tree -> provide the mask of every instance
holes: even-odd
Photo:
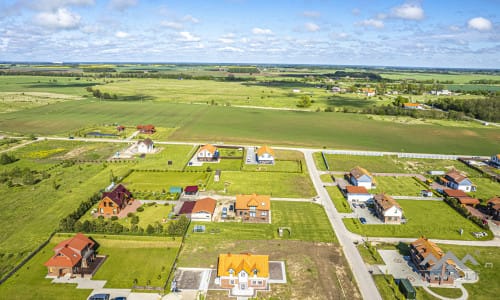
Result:
[[[155,232],[155,228],[150,224],[149,223],[146,230],[147,234],[151,234],[150,235],[154,233]]]
[[[17,159],[13,156],[15,155],[10,155],[6,153],[3,153],[0,157],[0,164],[3,165],[9,164],[15,162]]]
[[[310,96],[306,95],[303,95],[299,101],[298,100],[297,107],[306,108],[310,107],[311,105],[311,100]]]

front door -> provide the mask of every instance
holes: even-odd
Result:
[[[240,290],[246,290],[247,288],[247,283],[245,282],[240,282]]]

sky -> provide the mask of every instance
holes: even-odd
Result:
[[[87,62],[185,62],[319,64],[475,68],[500,68],[500,0],[429,0],[425,1],[385,0],[353,0],[349,1],[331,0],[187,0],[181,1],[129,0],[0,0],[0,61]]]

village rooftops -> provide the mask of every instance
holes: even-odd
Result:
[[[269,277],[269,255],[254,255],[249,253],[243,254],[233,254],[230,253],[226,254],[220,254],[218,260],[217,277],[228,276],[232,275],[237,277],[240,272],[244,271],[251,276],[255,275],[262,278]]]
[[[443,192],[446,196],[456,198],[469,197],[464,191],[460,190],[448,189],[444,189]]]
[[[453,180],[454,181],[458,183],[462,182],[464,180],[468,177],[456,170],[452,170],[447,173],[446,172],[446,176]]]
[[[259,195],[254,194],[250,195],[237,195],[236,198],[236,202],[235,209],[238,210],[246,210],[251,208],[249,207],[255,207],[257,211],[258,210],[270,210],[270,196],[266,195]]]
[[[107,197],[110,199],[119,206],[121,206],[126,199],[131,197],[131,193],[121,184],[119,184],[110,192],[104,192],[102,195],[102,199],[106,198]]]
[[[184,192],[187,193],[197,193],[199,188],[197,188],[199,187],[195,185],[193,186],[187,186],[184,188]]]
[[[433,261],[429,261],[429,265],[432,266],[444,256],[444,252],[434,243],[430,241],[426,238],[422,237],[411,243],[412,246],[416,249],[418,253],[422,258],[422,260],[426,258],[431,254],[432,254],[437,261],[431,262]]]
[[[274,150],[268,146],[266,145],[264,145],[258,149],[256,153],[257,153],[258,156],[261,156],[266,153],[271,154],[269,155],[274,156]]]
[[[213,213],[217,204],[216,200],[212,198],[206,197],[195,201],[195,204],[192,210],[192,213],[197,213],[202,212]]]
[[[212,154],[214,154],[217,150],[218,149],[214,146],[210,144],[207,144],[201,147],[200,148],[198,152],[202,152],[202,151],[206,150]]]
[[[141,142],[147,146],[150,146],[154,144],[152,140],[149,138],[147,138],[139,142],[140,144]]]
[[[96,243],[81,233],[77,233],[74,237],[63,241],[58,244],[54,248],[55,255],[50,258],[44,265],[48,267],[54,266],[63,267],[74,267],[82,259],[81,252],[86,248],[93,248]]]
[[[350,171],[351,176],[352,176],[357,179],[363,176],[364,175],[366,175],[372,178],[374,178],[373,177],[370,172],[369,172],[365,169],[359,166],[358,166],[354,168]]]
[[[480,201],[478,199],[470,197],[461,197],[457,200],[463,205],[476,205],[480,203]]]
[[[390,196],[386,194],[378,194],[374,196],[375,203],[376,202],[382,207],[384,211],[389,209],[394,206],[399,207],[397,208],[401,209],[401,206]]]
[[[500,210],[500,197],[497,196],[497,197],[492,198],[487,202],[493,209]]]
[[[347,193],[352,194],[369,194],[368,190],[365,187],[361,186],[346,186],[346,189]]]

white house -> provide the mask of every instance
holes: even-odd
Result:
[[[391,196],[384,194],[378,194],[374,196],[374,200],[375,212],[378,217],[386,224],[401,224],[401,220],[403,216],[403,212],[401,207]]]
[[[365,187],[361,186],[346,186],[346,189],[347,201],[351,203],[364,203],[369,202],[373,199],[372,194],[369,193]]]
[[[350,181],[354,186],[361,186],[366,188],[367,189],[375,188],[375,180],[374,180],[372,175],[365,169],[358,166],[351,170],[349,175]]]
[[[451,170],[443,177],[441,179],[442,183],[446,185],[446,186],[456,190],[461,190],[465,192],[472,192],[476,191],[476,187],[466,176],[455,170]]]
[[[150,138],[146,138],[146,139],[139,141],[137,145],[138,153],[150,153],[154,151],[154,143]]]
[[[198,161],[209,161],[218,160],[219,156],[219,152],[217,148],[215,146],[208,144],[206,144],[200,148],[197,154],[197,157]]]
[[[275,156],[273,149],[272,149],[266,145],[265,145],[261,147],[256,151],[257,161],[260,164],[274,164]]]

